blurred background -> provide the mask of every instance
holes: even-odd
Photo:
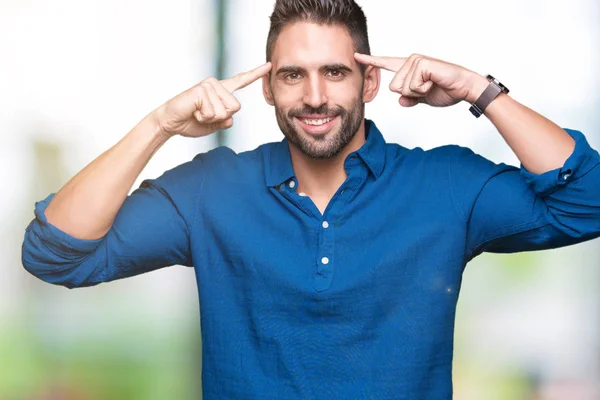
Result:
[[[48,285],[29,275],[20,264],[20,250],[26,224],[33,218],[33,204],[59,189],[68,179],[125,135],[137,122],[160,104],[208,76],[229,76],[264,63],[265,45],[273,0],[102,0],[0,0],[0,177],[3,182],[0,199],[0,399],[69,400],[200,399],[201,349],[197,291],[193,270],[175,267],[91,288],[72,290]],[[600,244],[598,240],[563,249],[513,255],[482,255],[469,264],[465,272],[456,325],[454,374],[455,400],[537,399],[600,399]],[[489,72],[508,86],[513,97],[563,126],[583,131],[594,148],[600,148],[600,4],[598,0],[408,1],[359,0],[369,18],[372,52],[377,55],[406,56],[416,52],[456,63],[485,75]],[[446,109],[398,107],[396,96],[386,90],[392,74],[384,73],[381,94],[367,109],[367,117],[374,119],[388,141],[407,146],[428,148],[453,143],[469,147],[495,162],[519,163],[488,120],[472,118],[466,103]],[[237,94],[243,106],[231,131],[196,140],[174,138],[151,161],[136,184],[191,159],[195,154],[223,144],[241,152],[281,138],[272,110],[262,99],[260,85],[254,84]]]

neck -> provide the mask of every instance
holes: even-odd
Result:
[[[294,172],[298,180],[298,193],[305,193],[312,198],[325,199],[329,200],[346,179],[347,175],[344,165],[344,161],[349,154],[361,148],[366,141],[365,124],[364,119],[357,132],[353,138],[343,149],[338,155],[327,159],[315,159],[310,157],[305,154],[297,147],[289,142],[290,152]]]

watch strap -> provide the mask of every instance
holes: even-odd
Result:
[[[501,93],[509,94],[509,89],[504,86],[491,75],[487,75],[487,79],[491,82],[481,95],[469,109],[474,116],[478,118],[482,115],[489,104]]]

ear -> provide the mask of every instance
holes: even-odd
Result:
[[[380,69],[372,66],[367,66],[365,72],[364,76],[363,98],[363,102],[368,103],[372,101],[376,96],[379,89],[381,76]]]
[[[266,101],[269,105],[273,106],[274,104],[273,94],[272,93],[270,83],[270,79],[271,73],[269,73],[262,77],[263,94]]]

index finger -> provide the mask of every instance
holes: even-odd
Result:
[[[407,58],[390,57],[378,56],[372,56],[359,53],[355,53],[355,58],[359,63],[385,69],[386,70],[394,72],[398,72],[406,62]]]
[[[252,70],[238,74],[230,78],[226,79],[221,82],[225,89],[232,93],[237,90],[241,89],[245,87],[267,74],[271,69],[273,65],[269,62],[268,62]]]

